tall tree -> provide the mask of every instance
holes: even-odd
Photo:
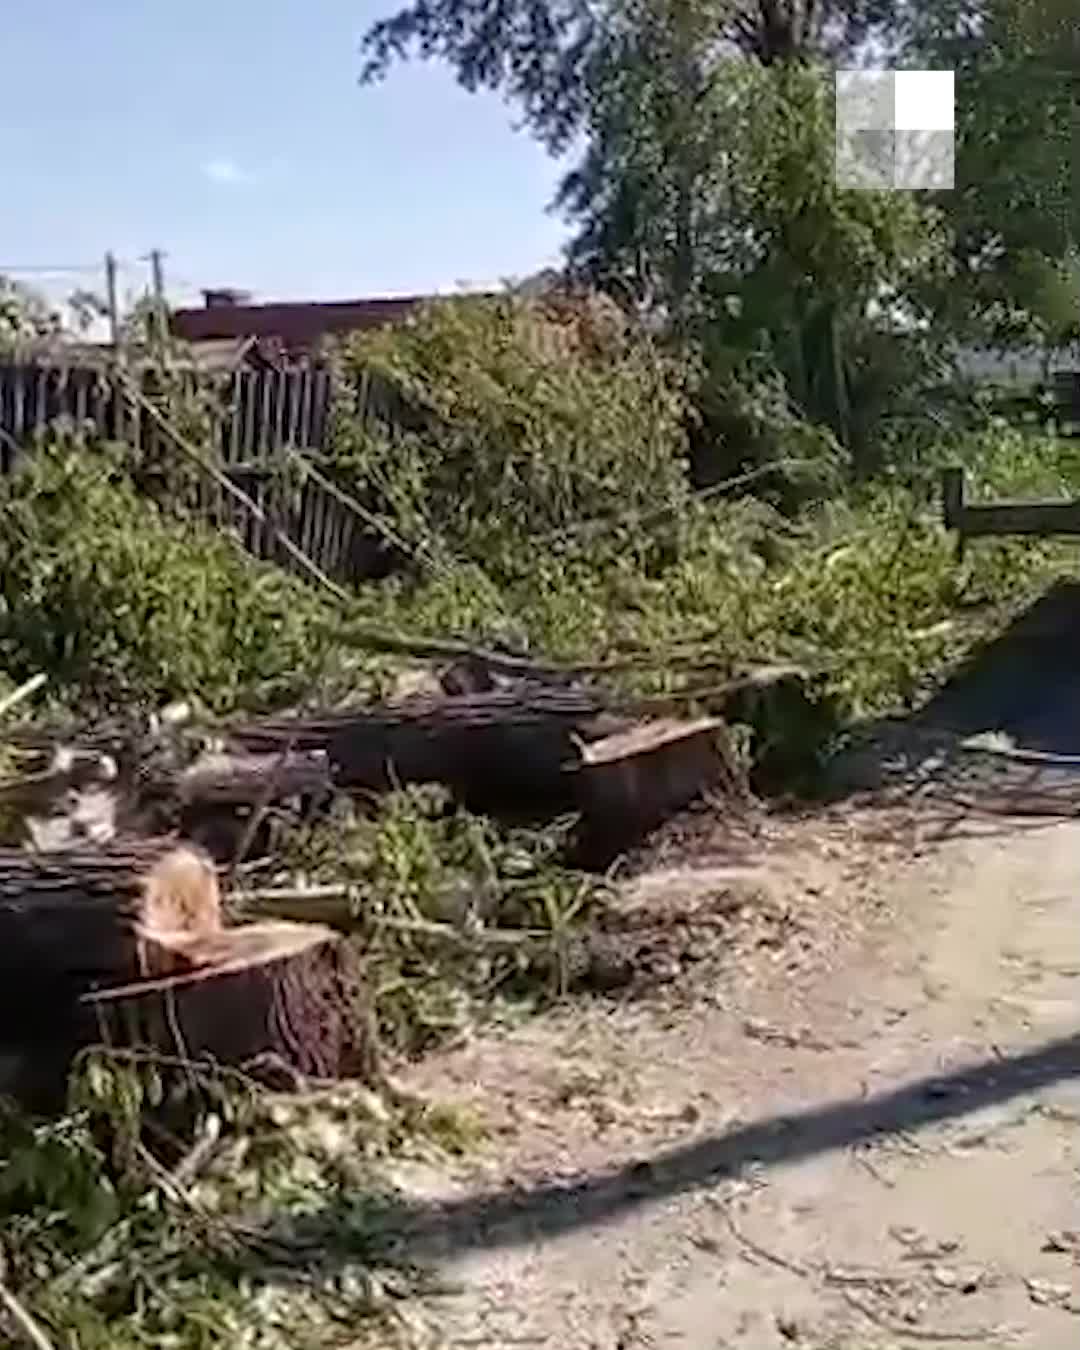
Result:
[[[795,410],[827,424],[849,446],[871,436],[865,413],[881,405],[868,391],[893,387],[866,364],[872,342],[880,347],[899,323],[926,322],[930,282],[945,263],[939,212],[914,193],[844,191],[835,184],[832,70],[811,61],[766,65],[698,43],[688,79],[669,50],[677,25],[659,24],[656,34],[644,28],[608,79],[597,88],[590,143],[582,163],[564,184],[560,202],[579,228],[571,250],[571,261],[600,286],[665,311],[679,330],[701,348],[722,400],[730,397],[729,376],[754,363],[779,371]],[[897,360],[896,340],[884,358],[902,379],[910,374]]]
[[[526,125],[552,150],[563,151],[586,122],[595,81],[620,60],[629,24],[645,29],[666,7],[638,0],[628,6],[620,0],[417,0],[371,26],[362,39],[366,81],[382,78],[395,62],[414,56],[446,62],[466,89],[499,91],[522,110]],[[708,6],[710,37],[713,46],[725,46],[768,65],[813,56],[839,62],[860,51],[868,40],[894,31],[903,0],[715,0]]]
[[[372,28],[365,39],[370,80],[410,53],[446,61],[465,87],[498,89],[522,109],[526,125],[553,151],[581,138],[585,153],[563,184],[557,203],[577,226],[570,262],[592,281],[667,318],[670,330],[702,356],[714,408],[722,405],[749,365],[780,371],[795,414],[819,419],[850,443],[861,435],[852,411],[856,356],[872,304],[895,308],[915,303],[912,278],[934,255],[932,215],[903,195],[837,191],[833,167],[832,64],[859,60],[870,38],[891,43],[899,33],[900,0],[421,0]]]
[[[956,188],[937,198],[953,233],[954,273],[939,302],[958,331],[1004,343],[1062,339],[1075,331],[1080,320],[1080,296],[1076,281],[1075,256],[1080,237],[1080,25],[1074,0],[939,0],[909,6],[902,50],[909,63],[956,71]]]

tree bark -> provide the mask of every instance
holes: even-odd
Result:
[[[35,855],[15,850],[0,850],[0,1007],[25,996],[35,1002],[42,982],[66,987],[76,996],[98,983],[113,983],[160,971],[163,962],[169,965],[168,944],[178,934],[208,934],[221,931],[221,903],[216,871],[206,854],[192,846],[154,839],[115,843],[102,851]]]
[[[146,840],[93,853],[60,853],[36,856],[12,850],[0,850],[0,1094],[10,1092],[33,1105],[43,1097],[50,1105],[62,1097],[66,1066],[77,1045],[80,999],[93,989],[191,969],[192,955],[184,949],[184,939],[211,936],[221,930],[221,903],[215,869],[202,851],[168,841]]]
[[[261,801],[272,802],[299,796],[323,796],[331,789],[330,767],[326,756],[316,751],[293,751],[283,754],[253,755],[206,755],[176,774],[161,778],[151,784],[151,790],[164,795],[173,795],[182,807],[238,806],[255,805]]]
[[[353,1077],[374,1081],[378,1070],[374,1022],[356,948],[329,929],[318,925],[279,922],[247,925],[223,932],[180,939],[192,966],[187,972],[90,993],[83,998],[79,1042],[144,1052],[185,1061],[207,1061],[239,1068],[250,1076],[275,1086],[296,1086],[295,1080]]]
[[[468,804],[494,810],[566,805],[565,767],[580,762],[579,743],[622,723],[602,720],[602,696],[581,689],[528,686],[521,688],[455,696],[420,696],[393,704],[308,719],[270,720],[234,728],[229,739],[245,751],[266,753],[283,746],[328,752],[336,782],[347,788],[386,791],[403,784],[426,782],[442,783]]]
[[[638,843],[650,830],[712,788],[723,785],[731,790],[737,778],[726,739],[727,729],[719,719],[705,718],[694,721],[667,719],[653,721],[597,742],[584,750],[583,762],[575,777],[577,801],[581,814],[576,850],[577,860],[585,865],[605,867],[626,848]]]

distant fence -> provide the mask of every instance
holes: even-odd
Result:
[[[216,433],[219,466],[327,576],[347,584],[371,575],[380,566],[381,544],[352,507],[323,485],[300,476],[299,481],[285,482],[279,468],[282,452],[292,450],[318,466],[330,448],[334,392],[333,377],[328,371],[302,368],[289,370],[243,370],[201,380],[219,393],[222,412]],[[0,364],[0,473],[10,472],[19,454],[49,425],[60,420],[91,429],[100,438],[128,444],[162,462],[176,455],[175,430],[155,419],[110,369],[39,363]],[[235,534],[253,555],[294,567],[270,528],[209,478],[199,489],[196,505],[208,521]],[[359,415],[409,422],[396,393],[378,380],[365,375],[353,391]],[[156,390],[153,374],[129,375],[125,377],[153,404]]]
[[[333,389],[330,372],[312,369],[278,370],[239,370],[222,378],[202,377],[219,391],[224,412],[220,432],[220,453],[224,463],[264,459],[286,445],[322,453],[328,446]],[[95,368],[54,364],[0,364],[0,431],[17,444],[25,444],[37,432],[62,417],[81,425],[90,423],[102,437],[143,447],[154,432],[139,408],[126,398],[107,367]],[[154,375],[128,376],[152,398],[154,391]]]

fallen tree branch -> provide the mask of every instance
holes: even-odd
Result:
[[[730,669],[732,662],[729,653],[710,655],[705,647],[676,648],[595,662],[554,661],[512,655],[473,645],[463,640],[406,636],[364,625],[344,627],[337,636],[342,643],[388,654],[408,655],[418,659],[445,660],[471,659],[489,667],[492,671],[512,677],[551,679],[568,679],[578,676],[627,674],[673,669],[702,672]]]
[[[729,664],[728,657],[703,660],[699,654],[690,658],[673,652],[601,663],[555,663],[508,655],[455,640],[405,636],[366,625],[344,627],[337,635],[339,641],[369,650],[432,659],[453,659],[471,657],[504,674],[554,677],[581,674],[622,673],[674,667],[703,670],[723,668]],[[330,594],[350,608],[356,603],[352,596],[328,576],[272,520],[251,496],[238,487],[211,460],[199,451],[145,395],[124,378],[124,389],[136,404],[145,410],[182,453],[200,467],[213,481],[264,525],[304,572]]]
[[[132,401],[149,416],[182,454],[193,462],[225,492],[252,514],[272,535],[304,572],[338,600],[347,604],[351,603],[351,596],[319,568],[270,517],[251,496],[238,486],[178,430],[168,417],[125,376],[121,373],[118,378],[122,387]]]
[[[0,1280],[0,1304],[6,1312],[9,1323],[13,1325],[23,1341],[34,1350],[54,1350],[52,1343],[29,1312],[17,1297],[4,1283]]]
[[[419,935],[466,947],[483,946],[515,947],[550,940],[552,933],[543,929],[512,929],[484,928],[468,931],[451,924],[421,919],[408,919],[358,913],[359,888],[342,884],[327,884],[304,887],[283,887],[231,892],[229,903],[244,911],[265,914],[294,921],[309,921],[318,914],[320,922],[329,922],[328,913],[336,913],[339,924],[358,930],[384,930]]]
[[[4,715],[35,693],[47,682],[47,676],[43,673],[38,673],[25,682],[0,701],[0,716]]]
[[[442,570],[439,564],[426,548],[411,545],[376,513],[371,511],[322,472],[309,457],[297,451],[287,449],[286,453],[290,461],[296,463],[302,472],[336,501],[357,516],[360,520],[383,536],[387,542],[434,572]]]
[[[648,525],[683,510],[683,504],[668,504],[646,511],[632,511],[610,517],[589,519],[539,536],[538,542],[544,544],[601,532],[606,532],[619,525]],[[710,500],[732,490],[771,475],[802,469],[812,469],[819,466],[815,461],[803,458],[783,458],[742,472],[727,479],[696,490],[692,495],[692,500],[699,503]]]

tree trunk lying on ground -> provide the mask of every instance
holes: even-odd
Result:
[[[145,793],[173,798],[183,807],[239,806],[278,801],[299,796],[324,796],[331,788],[330,764],[324,752],[313,750],[260,755],[206,754],[182,771],[152,779],[145,789]]]
[[[376,1039],[357,950],[328,928],[312,924],[262,923],[178,940],[191,967],[185,972],[90,993],[83,998],[80,1041],[129,1050],[146,1051],[182,1061],[211,1060],[242,1069],[250,1076],[277,1086],[294,1087],[297,1078],[360,1077],[372,1082],[377,1073]]]
[[[153,830],[171,828],[202,846],[218,863],[233,863],[241,851],[262,853],[270,838],[263,812],[290,803],[322,803],[332,793],[331,764],[323,751],[283,751],[277,754],[207,754],[184,769],[169,774],[159,773],[140,789],[134,813]]]
[[[121,776],[112,757],[89,750],[59,747],[47,769],[0,785],[0,810],[7,843],[28,842],[36,852],[56,853],[108,843],[119,834],[162,835],[176,832],[203,845],[220,862],[233,858],[251,812],[296,800],[322,801],[332,789],[329,759],[320,751],[296,751],[263,755],[207,753],[185,767],[149,763]]]
[[[409,783],[440,782],[469,804],[497,810],[569,805],[564,768],[580,761],[580,743],[630,723],[605,714],[606,699],[589,690],[533,686],[446,697],[421,696],[369,709],[358,709],[318,718],[268,720],[233,728],[228,739],[244,750],[264,753],[290,745],[302,750],[324,749],[330,758],[336,782],[347,788],[384,791]]]
[[[174,968],[184,958],[170,954],[170,941],[179,935],[219,933],[222,926],[220,893],[214,866],[201,850],[169,840],[148,839],[115,843],[100,851],[35,855],[15,850],[0,850],[0,1008],[23,996],[38,1002],[36,992],[44,982],[80,995],[96,983],[116,983]]]

